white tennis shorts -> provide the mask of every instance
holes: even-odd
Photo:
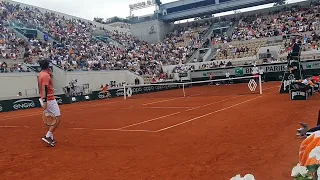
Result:
[[[48,111],[54,114],[56,117],[61,116],[60,109],[56,100],[48,100],[47,103],[47,111]]]

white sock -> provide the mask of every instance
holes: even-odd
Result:
[[[46,135],[47,138],[51,137],[52,136],[53,136],[51,132],[49,130]]]

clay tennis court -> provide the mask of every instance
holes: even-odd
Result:
[[[194,179],[227,180],[239,173],[243,174],[252,173],[258,180],[285,179],[290,179],[291,168],[298,162],[298,148],[301,141],[295,138],[295,130],[299,127],[298,122],[303,121],[315,126],[320,103],[318,95],[312,97],[307,101],[290,101],[289,95],[282,95],[278,94],[280,82],[263,83],[263,94],[254,93],[245,94],[248,87],[241,85],[231,85],[191,87],[187,89],[188,97],[181,97],[181,89],[138,95],[131,99],[126,100],[122,98],[85,102],[60,106],[64,120],[54,135],[57,142],[56,147],[52,148],[40,141],[46,130],[41,119],[41,109],[33,109],[0,114],[0,179],[48,179],[52,180],[81,179],[128,179],[132,180],[149,179],[175,179],[179,180]]]

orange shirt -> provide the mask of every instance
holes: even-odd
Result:
[[[107,86],[104,86],[102,90],[105,94],[107,91]]]
[[[313,76],[312,78],[316,84],[317,83],[318,83],[320,79],[319,80],[319,76]]]
[[[41,71],[39,74],[38,82],[40,91],[40,94],[41,98],[45,98],[45,93],[44,95],[45,91],[44,93],[45,85],[49,86],[48,87],[47,101],[48,100],[52,100],[56,99],[54,97],[53,85],[52,80],[48,71]]]

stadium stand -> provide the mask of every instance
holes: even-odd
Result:
[[[191,59],[201,62],[195,55],[198,50],[204,48],[213,49],[208,59],[212,62],[194,68],[198,69],[234,66],[232,65],[259,63],[261,59],[258,53],[260,48],[271,46],[268,37],[285,37],[276,42],[281,46],[278,53],[281,57],[277,59],[273,55],[269,62],[283,61],[293,42],[300,40],[303,42],[303,51],[318,50],[318,42],[319,18],[317,12],[320,6],[314,3],[311,8],[304,8],[297,6],[293,8],[286,8],[265,14],[257,14],[253,16],[244,16],[237,20],[233,18],[229,19],[209,19],[176,25],[172,31],[168,33],[163,41],[155,44],[149,44],[128,33],[121,32],[117,30],[109,30],[102,28],[98,28],[90,22],[86,22],[79,19],[68,19],[51,12],[43,12],[35,8],[22,7],[5,2],[1,2],[1,47],[2,57],[6,59],[22,59],[27,63],[34,63],[42,59],[49,59],[55,64],[68,71],[110,70],[127,69],[147,78],[165,79],[170,77],[171,72],[163,72],[162,66],[182,64]],[[46,38],[20,36],[26,34],[20,31],[24,29],[35,29],[45,34]],[[15,70],[19,63],[8,63],[2,66],[12,66]],[[182,65],[178,65],[173,72],[177,72],[181,69]],[[94,34],[99,30],[101,37]],[[293,34],[300,35],[297,39]]]

